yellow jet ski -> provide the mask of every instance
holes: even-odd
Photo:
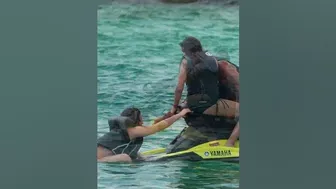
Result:
[[[141,152],[142,157],[143,156],[145,161],[151,161],[172,160],[191,160],[195,161],[206,160],[219,160],[229,162],[235,162],[239,163],[239,141],[236,142],[234,147],[228,147],[224,146],[227,140],[216,140],[210,142],[204,143],[191,148],[190,149],[172,153],[166,153],[166,149],[162,148]]]

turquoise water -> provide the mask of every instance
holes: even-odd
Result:
[[[146,124],[150,124],[154,117],[160,115],[171,108],[181,54],[178,44],[186,35],[191,35],[201,39],[204,47],[215,55],[224,56],[229,56],[231,61],[239,65],[239,7],[214,4],[165,5],[161,3],[132,5],[128,3],[113,3],[100,7],[98,11],[98,137],[108,131],[107,118],[117,115],[126,107],[133,106],[140,108],[144,116]],[[220,162],[195,162],[173,161],[174,162],[126,164],[98,164],[98,188],[137,188],[141,189],[156,188],[239,188],[239,165]],[[171,127],[153,136],[146,137],[141,151],[166,146],[181,130],[184,126],[184,121],[180,120]]]

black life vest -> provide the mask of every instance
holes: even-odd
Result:
[[[200,108],[202,112],[209,107],[216,103],[219,97],[218,80],[218,69],[216,61],[214,57],[207,53],[200,52],[204,54],[203,58],[200,63],[196,64],[188,57],[184,57],[187,61],[187,78],[186,82],[187,88],[187,98],[188,108],[195,109]]]
[[[137,158],[137,154],[141,147],[143,142],[143,137],[139,137],[132,140],[130,140],[127,130],[127,128],[134,127],[136,126],[130,118],[121,116],[119,117],[114,117],[108,120],[109,128],[110,126],[110,131],[99,138],[97,143],[101,146],[110,150],[115,154],[127,154],[133,159]]]

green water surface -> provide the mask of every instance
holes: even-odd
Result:
[[[154,117],[160,115],[165,111],[169,110],[173,101],[173,94],[177,79],[179,64],[182,55],[178,43],[187,35],[195,36],[201,40],[204,48],[219,56],[229,56],[231,61],[239,66],[239,7],[214,4],[167,5],[158,3],[150,4],[113,3],[100,7],[98,11],[98,137],[108,131],[107,118],[117,115],[126,107],[135,106],[141,109],[146,124],[150,124]],[[98,188],[112,189],[117,188],[144,189],[151,188],[156,189],[165,188],[239,188],[239,164],[232,164],[214,161],[208,162],[194,162],[174,161],[172,162],[125,164],[104,164],[98,163]],[[159,133],[145,138],[141,151],[166,146],[181,130],[185,125],[183,120],[179,120],[171,127]]]

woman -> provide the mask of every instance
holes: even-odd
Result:
[[[238,122],[237,119],[239,116],[239,103],[234,101],[220,98],[219,88],[218,86],[220,78],[218,60],[209,53],[204,51],[199,40],[193,37],[187,37],[184,41],[180,43],[184,57],[181,62],[180,71],[178,78],[178,83],[175,92],[174,104],[170,112],[172,113],[176,112],[178,106],[186,83],[187,88],[187,96],[186,101],[187,107],[195,114],[187,117],[186,120],[189,126],[181,136],[184,136],[177,143],[172,146],[169,152],[174,152],[179,150],[183,150],[197,144],[218,138],[229,138],[230,135]],[[219,124],[221,129],[211,129],[212,137],[206,133],[210,127],[218,127]],[[221,131],[225,131],[223,135],[218,137],[213,135]],[[218,117],[222,117],[221,121],[216,121]],[[185,139],[189,137],[189,141]]]
[[[128,108],[123,111],[119,117],[113,118],[109,120],[110,131],[98,139],[97,148],[97,160],[100,162],[131,162],[138,158],[138,152],[143,142],[143,137],[154,134],[167,128],[170,126],[180,118],[181,118],[191,111],[188,109],[184,109],[179,113],[148,127],[142,126],[143,122],[142,116],[140,110],[136,108]]]

